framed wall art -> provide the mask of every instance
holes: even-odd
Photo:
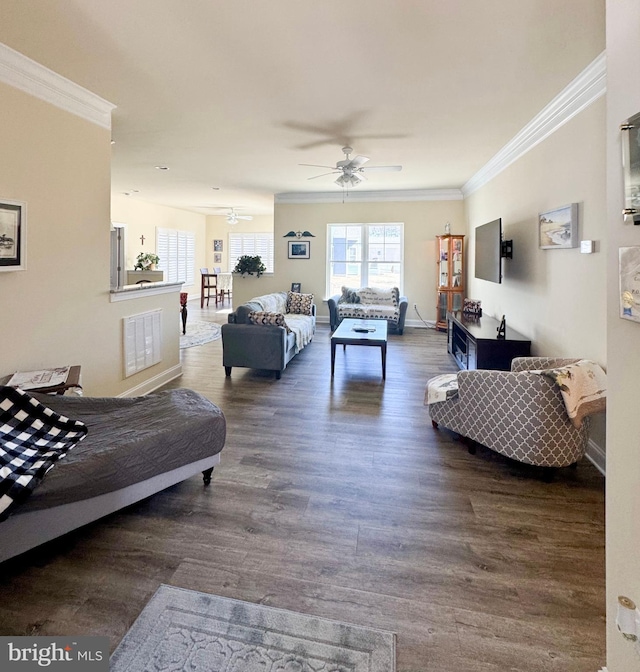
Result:
[[[26,270],[26,203],[22,202],[6,200],[0,200],[0,271],[17,271]]]
[[[620,126],[622,133],[622,151],[625,197],[625,207],[623,211],[625,221],[631,221],[636,225],[640,225],[640,113],[630,118]]]
[[[289,291],[296,293],[300,293],[301,291],[301,283],[297,282],[295,282],[291,284],[291,290]]]
[[[222,254],[220,253],[214,253],[214,263],[217,264],[222,263]]]
[[[288,259],[310,259],[310,241],[294,240],[290,240],[288,243]]]
[[[640,246],[619,248],[619,268],[620,290],[620,317],[631,321],[640,322]]]
[[[538,219],[539,227],[539,245],[540,249],[552,249],[573,248],[578,247],[579,243],[578,238],[578,203],[573,203],[540,214]]]
[[[214,252],[222,252],[223,250],[223,240],[219,239],[214,239],[213,242],[213,248]]]

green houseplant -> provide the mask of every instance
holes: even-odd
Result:
[[[154,270],[155,265],[159,263],[159,257],[152,253],[140,253],[137,257],[136,263],[134,266],[134,270]]]
[[[236,265],[232,272],[238,273],[244,276],[256,274],[259,278],[266,270],[266,266],[263,264],[260,256],[242,255],[244,256],[239,257]]]

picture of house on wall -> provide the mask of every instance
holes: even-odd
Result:
[[[573,248],[578,246],[578,203],[573,203],[539,215],[539,248],[544,249]]]

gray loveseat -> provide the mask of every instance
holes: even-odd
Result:
[[[288,292],[280,292],[255,298],[248,302],[239,306],[228,318],[228,323],[222,326],[223,360],[226,376],[230,376],[233,367],[241,367],[276,371],[276,380],[280,378],[289,361],[304,348],[312,338],[315,332],[316,318],[316,305],[311,303],[309,315],[287,312]],[[252,322],[250,316],[251,312],[274,316],[283,315],[287,326],[265,323],[256,324]]]
[[[342,287],[342,294],[335,295],[328,299],[328,304],[330,316],[330,327],[333,332],[344,318],[365,319],[386,319],[389,328],[402,335],[408,306],[408,297],[400,296],[398,288],[385,289],[369,287],[361,288],[354,288]]]

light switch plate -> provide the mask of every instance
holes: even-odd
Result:
[[[592,240],[583,240],[580,244],[580,252],[584,254],[590,254],[594,252],[594,241]]]

